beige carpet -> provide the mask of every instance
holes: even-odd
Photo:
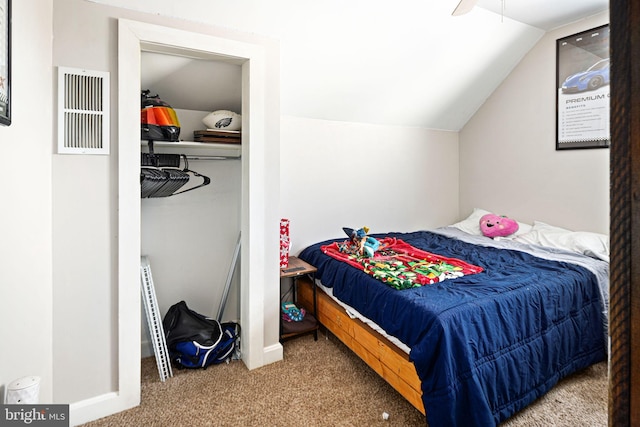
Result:
[[[425,426],[425,418],[333,336],[321,333],[316,343],[311,335],[284,342],[284,361],[250,371],[239,361],[212,366],[205,370],[174,370],[174,376],[164,383],[160,382],[154,358],[147,358],[142,360],[142,402],[139,407],[90,423],[85,426],[235,426]],[[607,371],[605,363],[600,363],[563,381],[545,396],[506,422],[503,426],[607,426]],[[388,420],[383,420],[383,412],[388,414]]]

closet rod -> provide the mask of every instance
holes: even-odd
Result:
[[[187,160],[231,160],[240,159],[240,157],[238,156],[217,156],[213,155],[209,156],[205,155],[199,156],[201,155],[186,155]]]

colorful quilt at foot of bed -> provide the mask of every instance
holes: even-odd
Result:
[[[361,270],[388,285],[399,290],[438,283],[444,280],[482,272],[482,267],[476,266],[455,258],[446,257],[418,249],[397,238],[380,238],[380,247],[371,258],[360,254],[358,248],[348,240],[341,242],[335,242],[321,248],[324,253],[334,258],[347,263]]]

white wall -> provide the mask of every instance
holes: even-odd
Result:
[[[12,99],[12,125],[0,127],[0,141],[4,160],[0,172],[0,179],[5,182],[0,219],[2,234],[0,249],[0,337],[2,344],[0,355],[0,401],[4,402],[4,390],[8,383],[23,376],[36,375],[41,376],[40,402],[52,402],[53,377],[52,366],[52,267],[51,180],[52,121],[51,64],[52,0],[13,0],[12,77],[11,83]]]
[[[117,271],[117,216],[117,183],[113,178],[116,170],[117,146],[117,121],[111,113],[111,155],[94,156],[84,155],[65,155],[54,153],[52,161],[53,211],[53,243],[54,289],[53,310],[54,328],[53,332],[54,396],[56,403],[70,403],[117,390]],[[56,0],[53,18],[53,76],[57,75],[57,67],[62,66],[110,72],[112,111],[117,111],[114,94],[117,87],[117,76],[115,64],[115,46],[116,36],[110,28],[111,23],[98,13],[88,13],[87,3]],[[69,19],[75,14],[83,19]]]
[[[608,14],[601,14],[596,17],[567,26],[546,34],[487,101],[460,133],[460,216],[465,217],[475,206],[527,222],[537,220],[575,230],[585,230],[608,234],[609,218],[609,149],[555,150],[556,98],[555,94],[556,40],[560,38],[608,23]]]
[[[457,196],[458,192],[458,132],[440,131],[410,127],[400,127],[328,121],[287,116],[283,116],[281,132],[281,212],[283,217],[291,220],[290,230],[292,243],[291,253],[295,254],[311,243],[335,237],[345,237],[341,227],[357,228],[368,225],[372,233],[392,231],[411,231],[436,227],[453,222],[458,216]]]

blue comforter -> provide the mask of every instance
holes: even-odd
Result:
[[[603,332],[603,303],[596,278],[592,272],[580,265],[540,258],[524,252],[476,245],[435,233],[420,231],[411,233],[391,233],[374,237],[397,237],[418,248],[437,254],[456,258],[484,268],[484,272],[418,288],[396,290],[355,268],[321,253],[320,246],[339,239],[312,244],[298,256],[318,268],[317,277],[326,286],[333,287],[334,296],[357,310],[411,348],[410,357],[422,382],[423,399],[429,426],[491,426],[500,423],[551,389],[561,378],[605,359],[605,336]]]

